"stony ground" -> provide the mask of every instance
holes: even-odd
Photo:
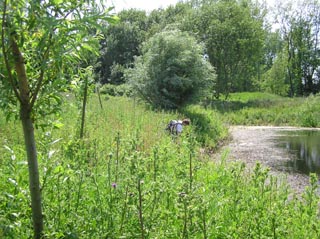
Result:
[[[270,174],[279,176],[280,179],[286,180],[295,193],[301,194],[309,183],[309,177],[295,172],[289,171],[284,165],[286,161],[290,160],[291,156],[287,151],[276,146],[274,139],[279,132],[285,130],[296,130],[299,128],[289,127],[280,127],[258,126],[234,126],[230,128],[231,140],[216,154],[215,159],[218,159],[222,153],[228,153],[228,160],[245,162],[249,170],[252,170],[258,160],[263,165],[270,168]]]

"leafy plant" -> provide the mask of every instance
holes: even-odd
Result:
[[[295,196],[282,179],[269,175],[269,170],[258,164],[251,173],[244,164],[227,162],[228,152],[224,153],[221,159],[212,160],[209,154],[204,154],[200,147],[195,129],[197,125],[191,124],[188,130],[184,131],[177,142],[165,133],[164,127],[168,120],[180,116],[161,111],[154,112],[130,99],[121,97],[112,97],[102,102],[105,110],[101,110],[97,97],[93,95],[88,107],[88,132],[83,140],[78,139],[76,130],[78,111],[73,98],[66,98],[69,102],[65,103],[61,120],[63,124],[60,129],[53,127],[46,132],[37,134],[39,141],[39,164],[43,198],[43,211],[45,218],[44,236],[48,238],[169,238],[261,238],[265,237],[276,238],[318,238],[319,232],[317,182],[316,175],[312,176],[310,186],[303,195]],[[0,234],[5,238],[31,238],[33,228],[29,226],[30,216],[28,182],[25,176],[27,169],[22,141],[9,141],[3,149],[0,164],[0,191]],[[1,143],[11,135],[7,134],[0,134]],[[6,125],[12,131],[16,127],[12,121]],[[203,109],[195,107],[196,116],[201,113]]]
[[[14,112],[18,113],[15,107],[19,107],[19,115],[22,125],[29,172],[29,186],[31,202],[34,238],[41,238],[43,234],[43,226],[42,201],[39,176],[38,161],[34,128],[34,123],[48,114],[57,113],[62,102],[59,96],[61,92],[67,88],[67,79],[71,76],[74,69],[70,66],[79,64],[83,58],[79,53],[79,49],[93,51],[97,41],[97,33],[88,36],[87,32],[98,26],[97,21],[111,22],[116,20],[109,15],[110,8],[106,11],[98,9],[98,5],[94,2],[80,1],[72,1],[72,3],[54,0],[45,2],[24,0],[16,2],[6,0],[2,2],[1,21],[1,33],[2,61],[0,67],[3,71],[1,75],[2,80],[0,89],[4,94],[5,98],[0,105],[9,110],[8,116]]]
[[[204,50],[202,46],[196,42],[196,40],[187,33],[176,30],[166,30],[151,37],[142,47],[142,55],[136,58],[134,68],[128,69],[126,77],[136,93],[143,99],[154,107],[171,108],[177,108],[191,101],[213,89],[215,77],[214,71],[209,62],[206,61],[203,56]]]

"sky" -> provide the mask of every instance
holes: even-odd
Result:
[[[175,5],[180,0],[107,0],[107,6],[111,4],[115,7],[115,11],[118,12],[124,9],[128,9],[133,8],[144,10],[148,12],[149,12],[155,9],[168,7],[170,5]]]
[[[149,12],[155,9],[168,7],[170,5],[175,5],[180,0],[106,0],[107,4],[107,6],[113,5],[115,7],[115,11],[118,12],[124,9],[136,8],[137,9],[144,10],[148,12]],[[273,5],[271,4],[276,0],[266,0],[266,1],[269,5]]]

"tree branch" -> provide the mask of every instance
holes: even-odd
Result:
[[[11,72],[12,68],[11,68],[8,60],[8,56],[5,47],[5,28],[4,30],[6,23],[7,5],[7,0],[4,0],[3,10],[2,23],[1,33],[2,49],[3,54],[4,58],[5,65],[8,73],[8,77],[12,88],[14,92],[16,97],[20,103],[22,102],[19,90],[17,86],[17,84],[15,84],[14,79]]]
[[[32,92],[30,105],[31,107],[32,108],[36,100],[41,88],[44,78],[44,74],[45,68],[44,70],[44,65],[47,60],[49,55],[50,45],[49,43],[48,46],[46,50],[43,55],[43,64],[41,64],[40,76],[39,77],[36,86],[35,90]],[[52,38],[52,33],[51,35],[50,33],[49,42],[51,42]]]

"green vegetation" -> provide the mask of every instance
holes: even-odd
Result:
[[[236,163],[232,164],[226,163],[227,153],[219,161],[211,161],[210,156],[200,152],[196,126],[185,127],[185,131],[180,139],[173,138],[163,131],[169,119],[184,117],[176,113],[157,112],[151,111],[132,99],[111,97],[103,101],[103,111],[99,106],[98,100],[94,95],[89,101],[84,140],[78,140],[80,109],[70,96],[63,108],[60,124],[56,123],[44,131],[36,130],[36,138],[40,143],[38,148],[41,190],[43,196],[44,234],[47,238],[283,238],[318,238],[320,227],[318,219],[318,208],[319,198],[316,193],[316,177],[311,177],[311,183],[302,198],[289,197],[290,190],[276,178],[269,175],[267,170],[258,165],[252,173],[245,172],[245,165]],[[0,120],[0,140],[2,144],[0,164],[0,203],[0,234],[2,238],[28,238],[32,237],[30,202],[27,177],[28,169],[23,145],[16,122],[6,123],[2,114]],[[190,106],[184,110],[190,117],[199,118],[197,125],[211,123],[217,135],[223,136],[226,129],[216,113],[209,113],[197,106]],[[209,126],[203,131],[211,131]]]
[[[168,30],[155,35],[148,40],[142,47],[142,55],[135,59],[134,68],[128,70],[126,77],[136,94],[154,107],[159,107],[169,109],[174,109],[179,108],[193,100],[197,99],[211,93],[213,89],[215,78],[214,70],[210,63],[204,59],[203,54],[204,50],[202,46],[197,43],[196,39],[185,32],[174,30]]]
[[[3,146],[0,150],[0,237],[9,238],[269,238],[319,238],[319,199],[316,176],[310,175],[310,186],[298,200],[286,187],[259,165],[249,174],[243,164],[226,164],[227,154],[214,163],[207,152],[215,151],[228,136],[227,124],[282,125],[320,127],[320,110],[318,93],[320,89],[318,1],[306,1],[296,12],[287,5],[279,5],[276,12],[279,31],[273,32],[268,25],[267,9],[263,4],[249,0],[212,1],[192,0],[178,3],[165,9],[158,9],[147,15],[144,11],[130,9],[119,13],[120,19],[112,14],[112,10],[93,0],[60,1],[3,0],[1,4],[0,103],[0,140]],[[189,117],[193,123],[178,137],[170,136],[164,130],[168,120]],[[86,104],[96,83],[103,85],[101,89],[96,87],[99,98],[95,96]],[[271,93],[231,93],[262,90]],[[302,96],[308,98],[284,98],[273,94],[295,97]],[[178,110],[166,113],[162,108]],[[142,104],[136,96],[146,101]]]
[[[48,115],[55,114],[60,110],[61,98],[61,92],[70,88],[71,82],[76,82],[83,87],[83,116],[80,124],[84,125],[84,120],[89,80],[93,69],[91,65],[95,62],[99,47],[99,27],[103,25],[117,22],[117,18],[110,13],[111,9],[105,9],[102,5],[90,0],[86,1],[81,0],[69,2],[50,0],[45,2],[24,0],[16,1],[5,0],[1,2],[1,27],[0,42],[1,46],[0,77],[0,91],[2,96],[0,100],[0,107],[4,109],[7,118],[11,114],[19,112],[19,117],[21,121],[28,166],[29,186],[31,201],[31,208],[33,221],[34,239],[42,239],[43,225],[42,201],[39,174],[37,144],[35,138],[34,127],[42,120],[46,121]],[[79,137],[83,137],[83,126],[81,128]]]
[[[205,105],[209,108],[219,112],[222,121],[230,125],[266,125],[283,126],[285,125],[290,126],[313,127],[320,127],[320,95],[311,96],[304,98],[288,98],[266,93],[260,93],[257,92],[253,93],[237,93],[231,94],[229,100],[217,100]]]
[[[184,115],[188,116],[191,120],[194,127],[198,142],[202,144],[200,145],[211,150],[215,150],[222,144],[224,140],[228,138],[228,130],[225,125],[221,119],[221,115],[216,111],[206,110],[202,107],[198,105],[190,105],[185,107],[183,111]]]
[[[124,73],[127,68],[135,68],[134,59],[142,55],[142,46],[156,35],[171,29],[179,30],[193,37],[205,47],[202,53],[215,69],[216,75],[215,88],[211,93],[216,98],[233,92],[254,91],[260,90],[284,96],[305,96],[318,93],[320,89],[319,79],[320,69],[318,36],[319,30],[318,10],[320,5],[319,1],[302,0],[298,1],[278,1],[271,7],[261,1],[243,0],[217,1],[197,0],[187,0],[163,9],[156,9],[149,13],[135,9],[127,9],[119,12],[120,21],[118,25],[108,26],[103,32],[103,37],[100,42],[101,49],[99,58],[95,68],[97,75],[96,79],[103,84],[122,84],[129,80],[124,77]]]

